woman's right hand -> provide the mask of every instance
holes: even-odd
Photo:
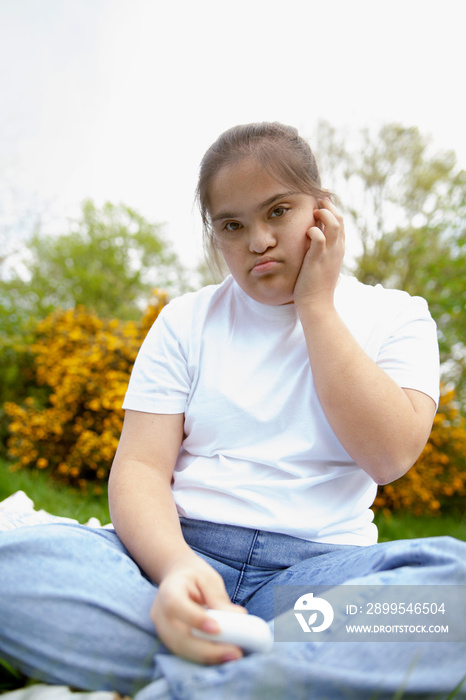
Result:
[[[233,612],[247,613],[246,609],[230,602],[222,577],[205,561],[193,553],[192,557],[173,563],[164,575],[159,585],[157,594],[151,610],[151,617],[161,641],[174,653],[195,662],[205,664],[218,664],[228,661],[238,659],[243,655],[239,647],[229,644],[213,642],[195,637],[191,632],[191,628],[196,628],[205,632],[216,633],[220,631],[217,623],[210,617],[205,607]]]

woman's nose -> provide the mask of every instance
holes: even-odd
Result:
[[[270,226],[266,224],[258,224],[250,229],[249,244],[250,251],[256,253],[264,253],[267,249],[276,245],[276,240],[275,235]]]

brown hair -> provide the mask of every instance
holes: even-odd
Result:
[[[208,259],[218,269],[221,265],[214,239],[210,218],[209,193],[212,180],[222,167],[235,164],[246,157],[254,157],[271,176],[282,182],[316,198],[329,197],[330,193],[322,189],[320,177],[315,158],[309,145],[298,133],[294,127],[284,125],[277,122],[262,122],[236,126],[224,132],[208,149],[201,162],[196,196],[202,217],[204,244]]]

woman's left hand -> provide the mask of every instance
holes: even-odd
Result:
[[[294,289],[294,300],[299,314],[299,306],[326,306],[333,303],[334,292],[338,282],[345,250],[345,239],[344,224],[342,215],[328,197],[319,201],[320,208],[314,210],[315,225],[308,229],[306,234],[310,242],[309,247],[305,256]]]

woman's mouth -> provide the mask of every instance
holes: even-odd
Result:
[[[268,273],[274,271],[280,264],[278,260],[272,259],[264,259],[262,260],[258,260],[254,266],[251,271],[254,274],[258,275]]]

